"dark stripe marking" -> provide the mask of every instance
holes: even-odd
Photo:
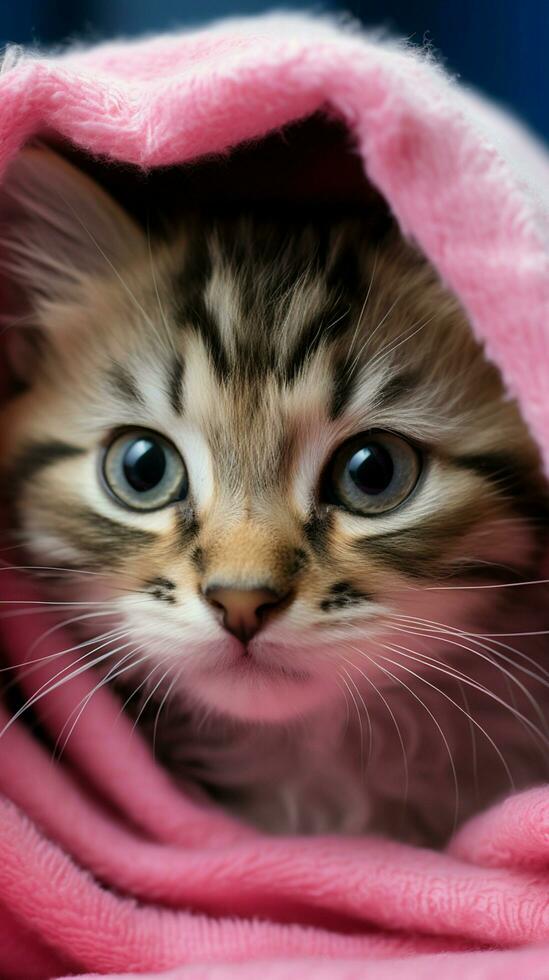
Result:
[[[343,358],[339,358],[335,363],[333,367],[332,392],[329,411],[331,420],[336,420],[345,410],[354,392],[354,385],[349,376],[348,366]]]
[[[179,415],[182,413],[183,403],[183,381],[184,367],[182,359],[178,355],[174,355],[168,369],[168,383],[167,388],[170,404],[175,413]]]
[[[373,601],[373,594],[356,589],[351,583],[343,581],[344,582],[338,582],[331,586],[328,597],[321,601],[320,606],[322,611],[327,612],[357,605],[367,602]]]
[[[296,548],[290,558],[286,571],[288,576],[292,577],[297,575],[307,567],[309,563],[309,558],[306,552],[300,548]]]
[[[205,557],[203,548],[199,546],[196,546],[191,553],[190,558],[191,564],[196,568],[199,573],[203,573],[205,568]]]
[[[403,372],[396,375],[388,381],[386,385],[380,390],[375,399],[376,408],[386,408],[393,405],[411,392],[418,384],[420,379],[411,372]]]
[[[213,315],[208,309],[202,297],[201,297],[191,314],[190,323],[193,328],[200,336],[209,354],[218,377],[222,380],[227,380],[230,370],[229,356],[223,345],[218,325]]]
[[[441,576],[449,566],[444,557],[450,543],[466,535],[472,527],[481,521],[483,516],[469,506],[455,513],[438,515],[431,522],[425,521],[411,527],[364,537],[356,541],[354,545],[355,550],[386,564],[407,576],[425,579]]]
[[[524,488],[524,472],[520,464],[514,465],[510,462],[509,456],[502,453],[491,452],[482,454],[472,454],[452,457],[452,461],[456,466],[470,470],[482,476],[497,486],[503,486],[507,489],[513,489]]]
[[[65,505],[62,524],[60,521],[59,529],[76,547],[94,556],[101,562],[117,562],[128,557],[128,554],[154,543],[157,537],[156,533],[140,528],[134,528],[117,522],[88,508],[69,508]]]
[[[327,510],[325,513],[313,512],[303,526],[304,533],[310,545],[317,554],[325,554],[328,544],[328,540],[333,524],[333,513]]]
[[[521,580],[528,574],[526,567],[511,566],[469,558],[465,560],[460,556],[446,558],[445,553],[452,541],[468,532],[472,526],[478,522],[476,517],[467,522],[445,526],[411,528],[363,539],[355,543],[355,547],[363,554],[387,565],[408,577],[426,580],[438,579],[495,582]]]
[[[176,541],[177,551],[179,552],[181,548],[186,548],[193,542],[200,530],[198,522],[194,513],[191,508],[185,507],[177,512],[176,519]]]
[[[29,443],[18,455],[14,461],[11,476],[16,488],[22,484],[31,480],[43,469],[58,462],[78,457],[86,453],[86,449],[71,444],[57,440]]]
[[[284,372],[284,379],[290,382],[294,380],[302,369],[323,344],[332,342],[346,332],[349,327],[350,305],[339,302],[331,304],[328,299],[326,307],[315,316],[303,327],[301,334],[288,358]]]
[[[145,405],[145,400],[137,385],[136,380],[128,369],[118,363],[114,363],[109,369],[107,374],[109,382],[115,394],[126,402],[142,405]]]
[[[450,458],[453,464],[474,472],[486,479],[499,492],[512,498],[512,506],[515,511],[535,523],[545,526],[549,525],[549,488],[536,474],[533,480],[531,470],[520,460],[513,464],[508,454],[493,452],[490,453],[464,455]]]
[[[190,244],[191,252],[176,287],[178,298],[177,320],[182,327],[190,327],[201,337],[214,365],[215,370],[221,378],[226,378],[229,369],[228,356],[223,346],[217,323],[205,303],[204,292],[212,272],[212,260],[205,231],[202,235],[193,238]]]
[[[171,580],[161,576],[158,576],[146,582],[145,587],[150,593],[153,598],[167,603],[173,605],[177,602],[174,593],[177,585]]]

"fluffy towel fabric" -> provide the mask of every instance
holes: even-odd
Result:
[[[235,977],[353,980],[360,978],[467,978],[547,977],[549,970],[549,789],[541,787],[511,798],[464,826],[443,855],[371,839],[268,839],[185,797],[159,769],[105,687],[84,702],[93,682],[75,666],[72,680],[41,701],[42,685],[71,664],[68,652],[21,681],[52,741],[68,740],[60,763],[17,722],[0,739],[0,975],[8,980],[91,974],[206,980]],[[58,57],[9,53],[0,80],[0,172],[33,134],[57,134],[92,153],[149,167],[192,160],[204,154],[219,153],[314,112],[325,111],[346,122],[370,180],[385,195],[404,232],[415,239],[459,297],[521,406],[549,466],[549,265],[545,194],[549,173],[543,151],[514,124],[452,84],[424,58],[325,21],[279,16],[217,24],[200,32],[73,51]],[[48,624],[35,615],[0,619],[3,658],[16,666]],[[41,599],[7,571],[0,579],[3,600]],[[41,644],[41,656],[71,647],[71,636],[57,633]],[[74,708],[86,704],[75,724]]]

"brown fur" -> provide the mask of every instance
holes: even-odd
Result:
[[[191,221],[170,242],[153,244],[122,215],[118,249],[108,252],[114,205],[99,198],[88,248],[95,256],[85,267],[48,266],[43,245],[57,233],[32,212],[32,195],[40,195],[40,151],[30,151],[27,170],[15,167],[3,193],[18,217],[5,241],[15,280],[23,285],[46,345],[26,387],[2,412],[3,452],[20,539],[37,563],[101,570],[100,585],[68,577],[65,594],[107,601],[154,665],[169,660],[174,699],[219,719],[209,730],[214,743],[241,740],[251,724],[275,722],[264,749],[274,742],[306,828],[375,826],[407,836],[443,837],[449,830],[449,799],[435,800],[436,818],[422,778],[413,794],[409,827],[396,830],[389,815],[398,791],[378,773],[362,791],[357,755],[358,731],[351,725],[351,749],[334,721],[334,745],[323,746],[297,726],[293,747],[285,756],[282,721],[311,717],[310,733],[326,708],[344,722],[343,699],[360,720],[361,698],[371,705],[373,688],[396,691],[410,666],[399,644],[405,615],[445,624],[444,635],[414,623],[413,651],[431,677],[433,656],[498,691],[508,682],[470,652],[455,650],[455,632],[502,632],[502,592],[465,586],[536,578],[547,503],[538,454],[514,403],[505,397],[497,371],[485,359],[458,305],[423,259],[393,231],[375,246],[364,240],[360,220],[292,227],[256,218]],[[322,496],[332,456],[346,439],[372,429],[397,433],[417,446],[424,464],[416,489],[396,510],[370,517],[352,513]],[[106,493],[98,474],[113,432],[127,426],[156,430],[172,442],[188,466],[189,499],[149,514],[127,510]],[[235,674],[221,626],[201,596],[212,581],[251,587],[259,584],[289,598],[268,615],[267,628],[253,641],[257,672]],[[271,778],[238,787],[238,751],[231,804],[274,829],[284,828]],[[97,193],[89,181],[47,156],[64,194],[51,210]],[[524,733],[511,708],[501,708],[506,756],[524,758]],[[338,765],[348,768],[349,793],[337,807],[325,781]],[[536,743],[529,766],[517,765],[517,781],[528,785],[543,771],[546,750]],[[531,615],[532,591],[506,589],[515,622]],[[477,712],[492,715],[494,701],[475,692]],[[303,773],[320,772],[323,804]],[[461,817],[478,805],[468,785]],[[504,777],[490,781],[489,798],[504,789]],[[462,742],[460,718],[449,741]],[[60,258],[62,245],[55,240],[48,253]],[[87,232],[68,222],[78,240]],[[431,591],[450,582],[457,590]]]

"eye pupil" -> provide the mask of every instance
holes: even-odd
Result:
[[[166,458],[165,453],[161,445],[151,439],[141,438],[129,445],[123,459],[123,470],[125,478],[131,487],[138,492],[142,493],[152,490],[161,483],[166,471]]]
[[[368,495],[375,495],[383,492],[390,486],[394,472],[394,464],[390,454],[382,445],[371,443],[358,450],[350,459],[348,465],[348,472],[352,481],[361,492]]]

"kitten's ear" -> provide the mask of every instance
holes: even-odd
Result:
[[[9,167],[0,186],[0,285],[2,297],[0,328],[1,351],[13,382],[26,385],[31,381],[47,340],[44,330],[44,313],[51,302],[72,299],[80,283],[94,276],[117,273],[133,258],[144,253],[147,246],[144,233],[113,199],[90,178],[50,149],[36,146],[23,150]]]
[[[112,273],[145,248],[145,236],[135,223],[111,197],[90,178],[53,151],[43,147],[32,147],[22,151],[9,167],[0,188],[0,247],[2,251],[2,266],[16,286],[28,293],[31,306],[42,300],[55,300],[69,297],[74,286],[90,276]]]

